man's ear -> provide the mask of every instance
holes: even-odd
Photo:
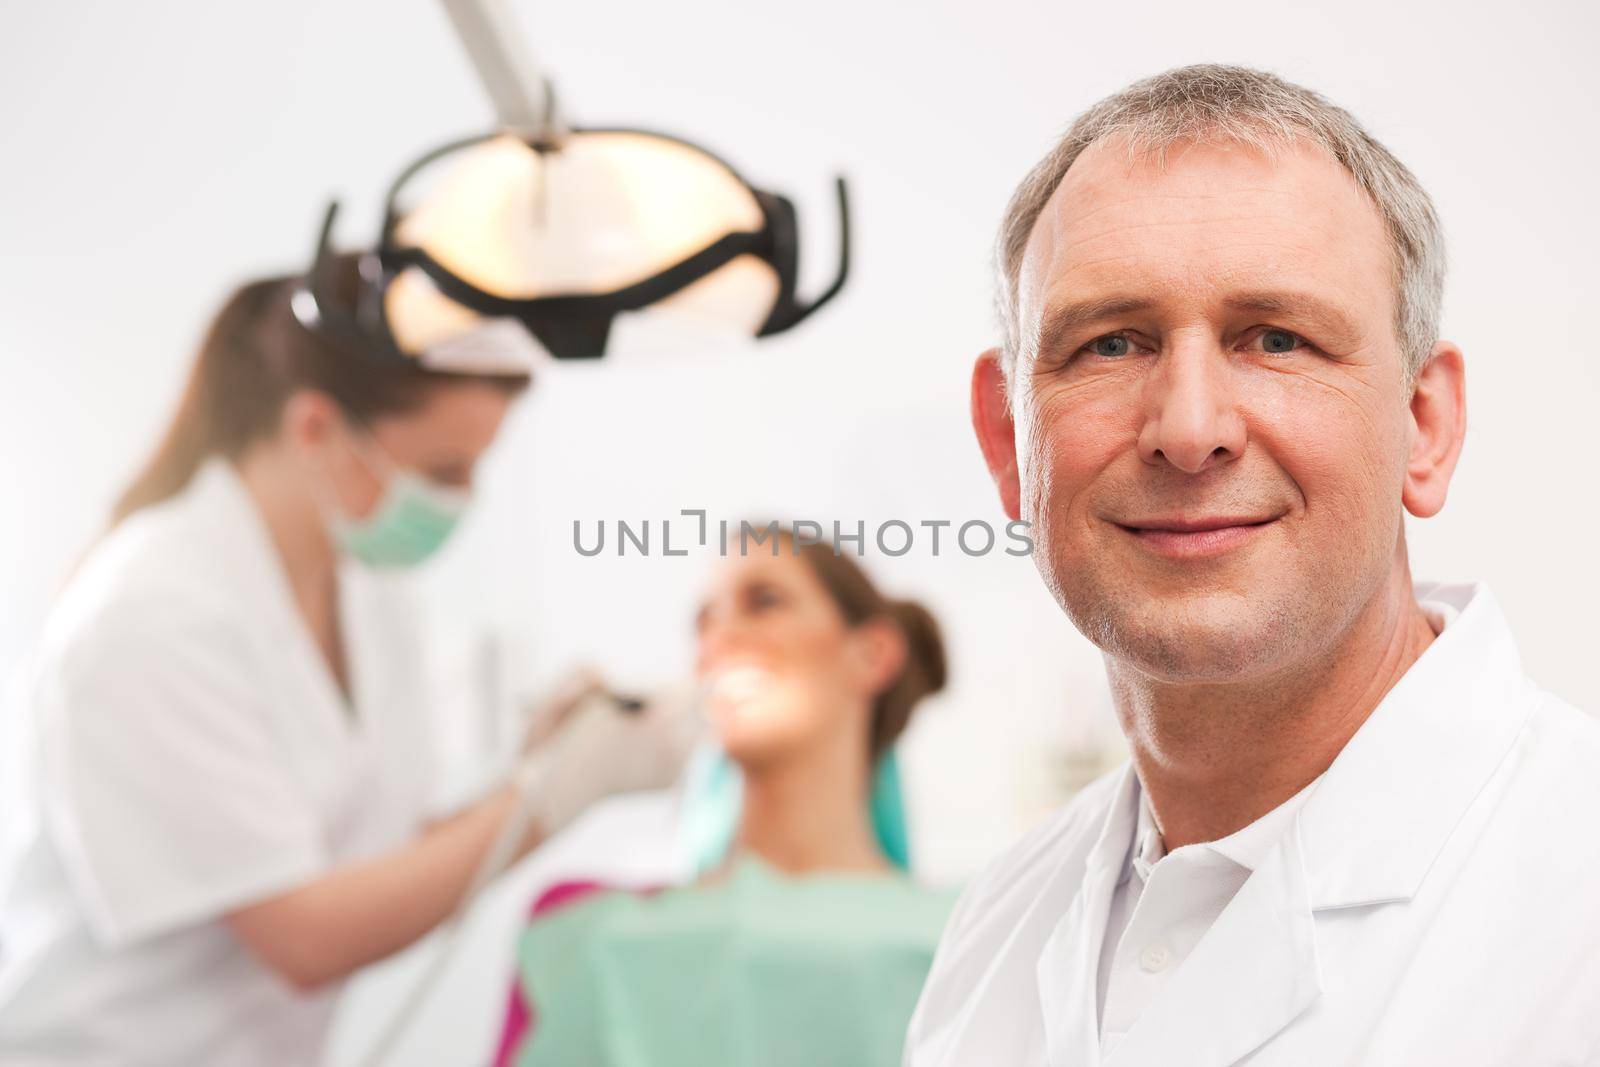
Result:
[[[1405,508],[1419,518],[1431,517],[1441,510],[1462,448],[1466,426],[1464,362],[1460,349],[1450,342],[1438,341],[1419,374],[1410,403],[1411,438],[1402,497]]]
[[[1001,354],[999,348],[991,348],[979,356],[974,367],[971,389],[971,415],[974,428],[987,465],[999,491],[1003,508],[1009,519],[1020,520],[1020,487],[1014,425],[1009,402],[1008,387],[1001,364]]]

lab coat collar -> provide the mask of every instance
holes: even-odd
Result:
[[[1529,687],[1508,625],[1492,593],[1482,583],[1418,586],[1417,600],[1438,603],[1455,611],[1442,632],[1385,697],[1337,757],[1300,814],[1299,831],[1315,910],[1412,899],[1452,830],[1511,748],[1533,707],[1523,698]]]
[[[292,585],[265,518],[232,462],[215,456],[201,465],[185,495],[186,505],[195,509],[208,532],[207,546],[218,555],[215,579],[231,584],[254,615],[251,625],[271,634],[275,642],[296,649],[304,669],[331,709],[347,709],[334,717],[341,730],[350,725],[349,709],[363,705],[362,695],[372,690],[379,665],[373,662],[375,654],[367,645],[367,635],[354,621],[366,611],[360,604],[369,594],[368,580],[357,565],[341,558],[338,566],[339,598],[337,607],[349,675],[350,696],[340,688],[300,613]]]
[[[196,473],[186,491],[184,503],[198,517],[207,534],[207,548],[219,558],[212,577],[229,583],[255,614],[251,624],[273,630],[282,640],[291,637],[302,627],[289,582],[270,531],[246,485],[232,463],[218,456],[207,460]]]
[[[1114,890],[1127,867],[1129,852],[1139,818],[1140,788],[1131,764],[1124,764],[1111,791],[1111,799],[1092,846],[1081,862],[1075,854],[1064,857],[1041,895],[1041,901],[1070,898],[1070,905],[1053,929],[1036,962],[1035,975],[1040,1002],[1047,1059],[1051,1067],[1099,1062],[1097,970]],[[1075,894],[1069,882],[1078,881]]]

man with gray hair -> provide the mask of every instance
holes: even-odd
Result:
[[[1539,1065],[1600,1063],[1600,772],[1600,725],[1527,681],[1502,612],[1484,585],[1413,585],[1402,513],[1426,519],[1441,510],[1465,433],[1463,356],[1437,329],[1444,269],[1439,220],[1416,178],[1346,112],[1312,92],[1255,70],[1203,64],[1145,79],[1089,109],[1022,183],[1008,208],[997,251],[1004,344],[979,356],[972,381],[973,423],[1008,516],[1032,522],[1038,568],[1063,610],[1101,650],[1132,763],[1095,783],[982,874],[953,914],[907,1038],[907,1067],[970,1065]]]

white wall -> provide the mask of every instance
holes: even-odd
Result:
[[[965,370],[992,335],[985,259],[1010,187],[1076,111],[1134,77],[1199,59],[1264,65],[1348,105],[1417,172],[1436,197],[1450,235],[1453,266],[1444,324],[1468,354],[1472,428],[1448,509],[1412,530],[1416,571],[1425,576],[1488,578],[1512,615],[1534,675],[1580,704],[1600,710],[1589,607],[1600,595],[1592,440],[1600,367],[1588,318],[1600,285],[1593,193],[1600,23],[1592,5],[1544,0],[1481,19],[1461,5],[1349,1],[1319,12],[1277,2],[1107,4],[675,2],[516,5],[578,121],[637,123],[687,135],[723,152],[755,179],[796,195],[809,222],[808,277],[822,279],[833,252],[828,180],[838,167],[854,180],[859,235],[856,278],[840,302],[805,329],[768,344],[677,359],[562,368],[525,404],[494,462],[491,498],[439,571],[439,626],[461,644],[494,630],[511,650],[510,683],[525,689],[580,654],[642,683],[666,678],[688,662],[688,608],[709,559],[580,559],[570,547],[571,519],[660,518],[697,506],[716,516],[1002,519],[965,422]],[[206,312],[236,279],[303,264],[325,196],[347,196],[346,240],[363,237],[380,184],[422,147],[485,124],[489,114],[439,10],[429,3],[9,3],[0,15],[0,189],[0,671],[28,646],[58,583],[171,406]],[[956,659],[953,684],[914,731],[908,760],[924,870],[939,879],[964,876],[1037,811],[1054,746],[1106,712],[1096,653],[1067,627],[1025,560],[916,554],[875,567],[890,588],[924,597],[945,619]]]

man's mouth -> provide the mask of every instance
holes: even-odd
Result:
[[[1281,516],[1273,515],[1212,515],[1208,516],[1166,516],[1114,522],[1116,526],[1137,540],[1142,546],[1159,555],[1174,559],[1199,559],[1223,554],[1252,540]]]

